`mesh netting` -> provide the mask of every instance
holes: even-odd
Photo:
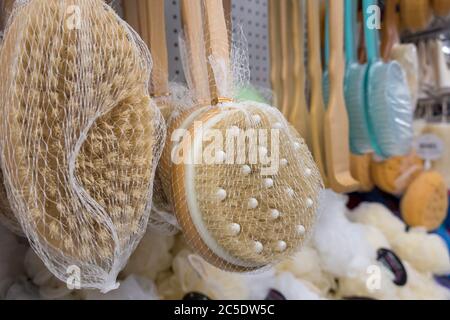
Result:
[[[34,249],[50,270],[61,280],[67,281],[74,266],[79,267],[79,285],[84,288],[97,288],[107,291],[116,287],[116,277],[145,231],[150,210],[154,174],[165,132],[165,125],[160,113],[149,98],[148,86],[151,63],[149,51],[134,31],[114,13],[108,5],[99,0],[31,0],[21,2],[14,11],[6,32],[0,58],[0,64],[4,69],[0,77],[0,94],[1,116],[0,129],[3,171],[7,193],[17,218]]]
[[[247,52],[243,35],[238,30],[230,53],[230,62],[215,55],[197,55],[192,59],[189,41],[206,41],[206,48],[212,42],[224,42],[224,50],[228,49],[227,38],[205,33],[205,37],[186,34],[186,45],[182,40],[181,45],[184,66],[192,99],[174,111],[168,123],[168,136],[159,167],[162,187],[175,212],[179,224],[188,243],[196,253],[210,263],[224,270],[243,272],[259,270],[295,253],[310,235],[315,221],[322,181],[315,163],[304,141],[276,108],[252,101],[237,101],[238,89],[248,85],[249,73]],[[198,92],[199,83],[206,82],[211,91],[204,95]],[[206,75],[199,70],[198,60],[210,72]],[[211,105],[211,97],[219,103]]]

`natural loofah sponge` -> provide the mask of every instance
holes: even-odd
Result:
[[[383,205],[378,203],[362,203],[356,208],[347,215],[351,221],[363,224],[370,225],[380,230],[386,237],[390,244],[397,236],[405,231],[406,225],[387,208]]]
[[[428,230],[434,230],[438,228],[446,218],[448,207],[448,200],[447,187],[443,178],[439,173],[431,171],[426,171],[416,178],[408,188],[401,202],[401,209],[402,217],[409,226],[418,227],[424,227]]]
[[[106,292],[115,287],[116,277],[145,231],[150,210],[153,178],[165,130],[161,114],[149,99],[148,86],[151,62],[148,50],[132,29],[117,16],[111,8],[101,0],[24,0],[17,9],[5,34],[5,40],[0,55],[0,63],[5,69],[0,76],[0,100],[2,119],[0,127],[3,172],[9,197],[18,219],[34,249],[50,270],[63,281],[68,278],[68,267],[74,265],[80,269],[80,283],[83,288],[99,288]]]
[[[409,262],[420,272],[429,272],[440,275],[445,275],[450,273],[450,259],[448,249],[444,241],[437,235],[433,234],[429,234],[423,230],[417,229],[412,229],[408,232],[398,234],[398,235],[392,243],[393,248],[400,258]]]

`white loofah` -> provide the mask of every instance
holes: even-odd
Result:
[[[277,265],[275,268],[278,273],[289,272],[297,278],[310,283],[316,287],[320,292],[322,296],[326,296],[333,287],[334,285],[334,276],[322,270],[321,259],[317,251],[313,247],[307,246],[291,258],[286,259]]]
[[[404,261],[404,264],[408,274],[408,281],[405,287],[398,287],[398,299],[407,300],[450,300],[450,291],[447,289],[439,285],[430,274],[425,274],[419,272],[408,263]]]
[[[173,274],[161,281],[158,288],[161,296],[167,299],[180,299],[186,294],[193,291],[202,293],[212,299],[248,299],[249,295],[247,286],[242,275],[226,272],[214,267],[206,262],[198,256],[193,254],[190,250],[182,249],[174,259],[172,264]]]
[[[398,217],[394,216],[390,210],[383,205],[378,203],[362,203],[348,215],[351,221],[374,226],[382,231],[386,237],[389,242],[393,241],[397,235],[404,232],[406,228],[406,226]]]
[[[346,277],[356,275],[365,271],[375,258],[375,253],[366,237],[366,229],[359,224],[353,223],[348,220],[346,216],[347,211],[346,204],[347,199],[346,197],[327,190],[321,200],[320,207],[320,214],[315,231],[312,238],[312,242],[322,258],[323,269],[336,276]]]
[[[132,255],[127,265],[121,274],[126,277],[133,274],[148,278],[149,279],[155,280],[159,272],[169,269],[171,265],[173,257],[170,251],[174,244],[175,240],[173,236],[166,236],[155,230],[148,230],[135,251]]]
[[[119,288],[106,294],[102,294],[97,290],[84,290],[84,299],[89,300],[159,300],[159,296],[155,285],[153,281],[147,278],[134,275],[131,275],[121,282],[121,284]]]
[[[444,241],[438,235],[432,234],[427,234],[427,232],[421,229],[411,229],[409,232],[401,233],[396,237],[392,243],[393,248],[400,258],[409,262],[416,269],[421,272],[428,273],[433,273],[439,275],[445,275],[450,273],[450,259],[448,249]]]

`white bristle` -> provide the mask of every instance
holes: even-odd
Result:
[[[279,218],[280,214],[280,212],[276,209],[271,209],[270,211],[270,215],[271,219],[275,220]]]
[[[258,241],[254,241],[254,251],[259,254],[260,253],[262,252],[264,248],[262,243]]]
[[[306,204],[308,208],[312,207],[314,205],[314,201],[310,198],[309,197],[306,201]]]
[[[258,207],[258,200],[254,198],[250,198],[248,201],[248,208],[250,209],[254,209]]]
[[[235,236],[239,234],[241,230],[241,226],[239,224],[235,223],[231,223],[229,226],[229,230],[231,234],[231,235]]]
[[[280,160],[281,167],[282,166],[284,167],[288,165],[288,160],[284,158]]]
[[[267,179],[264,179],[264,185],[266,188],[270,188],[273,187],[274,183],[273,179],[269,178],[265,178]]]
[[[227,195],[227,194],[226,190],[225,190],[221,188],[219,188],[216,193],[217,198],[221,201],[224,201],[226,199]]]
[[[242,174],[247,175],[249,175],[251,172],[251,167],[248,165],[243,165],[241,170]]]
[[[277,251],[282,252],[286,250],[287,246],[287,245],[285,241],[281,241],[281,240],[277,242]]]
[[[298,225],[297,228],[297,233],[302,236],[303,235],[305,234],[306,230],[304,226],[302,225]]]

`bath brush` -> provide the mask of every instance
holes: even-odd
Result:
[[[408,30],[412,32],[416,32],[427,28],[431,21],[433,16],[432,12],[431,1],[429,0],[400,0],[400,11],[401,21],[403,28]]]
[[[329,2],[329,27],[330,49],[329,72],[329,97],[328,106],[325,115],[324,127],[325,149],[327,172],[327,182],[332,189],[337,192],[351,192],[358,189],[358,182],[351,176],[350,169],[349,125],[344,95],[344,54],[343,50],[344,30],[344,4],[343,0],[334,0]]]
[[[81,288],[97,288],[105,292],[117,287],[116,278],[145,231],[151,206],[153,178],[166,128],[161,115],[150,99],[148,89],[151,61],[148,50],[138,35],[121,20],[107,4],[99,0],[31,0],[21,2],[5,34],[5,41],[0,53],[0,63],[4,68],[0,76],[0,144],[2,165],[8,197],[18,219],[33,248],[52,273],[65,282],[77,277]]]
[[[447,187],[442,177],[439,173],[432,171],[426,171],[422,173],[411,183],[401,201],[401,213],[403,218],[408,225],[414,227],[424,227],[429,231],[435,230],[442,224],[446,217],[448,206],[448,198]]]
[[[187,241],[194,250],[208,262],[222,269],[241,272],[259,269],[272,264],[298,250],[313,227],[319,192],[322,185],[319,173],[304,141],[283,117],[279,110],[271,106],[250,101],[233,101],[232,96],[232,80],[228,39],[221,0],[202,1],[205,18],[205,29],[211,85],[212,105],[203,110],[193,109],[198,114],[184,122],[187,132],[173,150],[180,160],[173,163],[172,185],[173,199],[176,215]],[[240,143],[227,143],[211,151],[214,144],[204,139],[206,131],[225,138],[229,134],[243,138]],[[268,163],[264,164],[264,159],[279,152],[278,168],[268,169]],[[268,139],[260,138],[258,144],[251,136],[252,129],[269,134]],[[195,130],[200,123],[204,134]],[[189,0],[189,7],[193,9],[193,1]],[[186,21],[192,17],[187,16],[182,20]],[[201,152],[202,148],[211,152]]]
[[[408,186],[423,170],[423,161],[414,153],[407,156],[400,156],[391,158],[383,161],[373,160],[370,166],[372,179],[377,187],[386,192],[395,195],[399,195],[403,194]]]
[[[375,152],[379,157],[386,158],[408,154],[412,146],[413,133],[412,129],[413,113],[413,108],[408,85],[405,74],[400,64],[396,61],[392,61],[384,63],[381,59],[379,49],[378,30],[370,26],[369,23],[364,23],[364,32],[368,62],[368,68],[365,81],[365,99],[371,144]],[[369,10],[379,2],[372,0],[363,0],[364,21],[370,21],[372,12]]]
[[[367,64],[361,64],[358,62],[355,36],[356,32],[357,10],[357,2],[353,0],[345,0],[345,55],[346,59],[345,82],[345,101],[348,113],[349,120],[350,142],[350,148],[352,153],[356,155],[362,155],[372,151],[371,143],[368,126],[364,100],[365,94],[364,81],[367,69]]]
[[[310,87],[310,120],[312,152],[324,182],[326,186],[327,184],[325,161],[325,148],[323,126],[325,111],[322,86],[321,46],[320,41],[320,4],[315,0],[308,0],[307,5],[308,16],[307,17],[308,41],[308,71]]]

